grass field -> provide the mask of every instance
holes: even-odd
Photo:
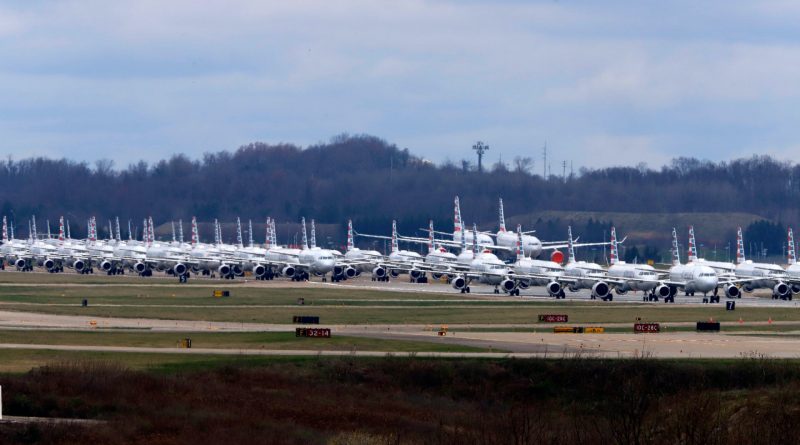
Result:
[[[247,287],[238,282],[213,282],[197,280],[198,284],[180,285],[171,281],[136,278],[55,274],[0,273],[0,310],[4,310],[98,317],[118,317],[264,323],[290,323],[293,315],[318,315],[324,324],[534,324],[541,313],[561,313],[569,315],[571,323],[626,323],[638,320],[656,322],[689,322],[712,319],[720,321],[800,321],[800,310],[789,303],[784,307],[741,307],[730,313],[719,305],[700,306],[653,304],[626,304],[583,301],[536,301],[521,299],[466,298],[458,293],[415,293],[309,285],[294,287],[267,284],[259,287]],[[230,289],[232,296],[228,298],[213,298],[210,291],[220,288]],[[297,299],[305,298],[305,306],[297,306]],[[88,300],[89,307],[80,307],[84,298]]]
[[[62,306],[58,305],[7,303],[0,304],[0,309],[6,310],[65,315],[82,315],[94,317],[122,317],[257,323],[271,323],[290,324],[294,315],[319,315],[321,324],[535,324],[539,313],[554,313],[567,314],[571,323],[632,323],[638,319],[650,322],[689,322],[713,319],[717,321],[732,321],[765,322],[770,318],[774,321],[800,321],[800,310],[793,308],[742,307],[731,313],[720,306],[695,307],[676,305],[591,305],[567,303],[555,305],[551,303],[546,304],[477,306],[473,307],[416,305],[411,302],[401,307],[376,305],[365,306],[353,305],[328,306],[320,305],[295,307],[262,305],[250,307],[229,302],[217,305],[211,299],[201,305],[186,304],[173,306],[157,305],[138,305],[100,306],[94,305],[84,308],[78,305]]]
[[[0,343],[107,346],[117,346],[175,348],[180,339],[191,338],[193,348],[251,349],[304,350],[337,350],[342,351],[363,350],[409,352],[427,351],[440,352],[478,352],[486,350],[480,348],[420,341],[409,341],[335,335],[330,338],[297,338],[293,332],[154,332],[144,331],[128,332],[96,330],[92,331],[42,330],[0,330]]]

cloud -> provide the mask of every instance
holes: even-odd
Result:
[[[690,1],[661,5],[640,5],[618,0],[603,3],[450,1],[410,0],[390,3],[364,0],[275,2],[249,1],[111,2],[91,0],[48,3],[18,2],[0,7],[0,98],[0,118],[3,122],[2,151],[52,153],[91,159],[117,156],[117,165],[143,157],[156,158],[180,151],[198,157],[202,152],[230,148],[255,140],[311,144],[342,132],[372,133],[434,160],[469,158],[469,146],[481,138],[506,160],[518,155],[538,157],[543,140],[548,140],[564,159],[597,164],[615,156],[597,156],[598,150],[621,150],[625,157],[657,166],[675,153],[718,159],[755,146],[754,142],[771,134],[770,146],[793,146],[795,123],[783,111],[792,109],[800,92],[800,47],[790,26],[791,2],[752,3],[711,1],[700,8]]]

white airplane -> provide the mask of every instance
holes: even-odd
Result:
[[[473,241],[473,236],[477,236],[478,245],[482,248],[487,247],[491,248],[496,246],[494,241],[488,233],[465,231],[462,221],[459,196],[455,196],[454,201],[454,231],[451,235],[450,233],[436,231],[435,234],[448,235],[452,236],[452,240],[435,240],[439,243],[452,247],[456,247],[460,246],[460,242],[462,235],[466,238],[466,242],[469,246]],[[402,240],[409,241],[414,241],[427,243],[429,239],[405,237]],[[513,249],[506,247],[498,247],[509,251],[513,251]]]
[[[473,225],[472,248],[471,256],[466,249],[466,237],[462,230],[461,238],[464,251],[458,255],[454,268],[456,272],[451,281],[451,286],[462,293],[470,293],[470,284],[474,281],[485,284],[495,286],[494,292],[498,295],[500,286],[505,291],[509,292],[517,287],[517,283],[515,279],[515,273],[502,261],[495,255],[487,250],[479,250],[480,238],[475,225]]]
[[[659,283],[659,276],[656,270],[652,266],[645,264],[629,264],[618,259],[618,243],[616,237],[615,227],[611,227],[610,265],[608,269],[608,278],[616,280],[615,289],[616,295],[623,295],[629,291],[638,291],[649,292],[650,296],[645,296],[644,299],[649,301],[658,300],[659,296],[665,298],[665,301],[672,301],[671,292],[668,286]]]
[[[221,278],[232,279],[236,273],[235,268],[239,265],[234,265],[232,260],[233,248],[222,245],[220,225],[215,219],[214,230],[215,239],[214,244],[200,243],[199,234],[196,218],[192,217],[192,247],[188,254],[188,261],[191,265],[193,272],[213,276],[214,272],[218,273]]]
[[[722,287],[727,298],[741,298],[741,292],[737,283],[741,284],[742,280],[737,280],[735,272],[736,266],[732,263],[716,261],[708,261],[698,257],[694,228],[690,224],[687,252],[687,264],[696,264],[710,267],[717,274],[719,285],[715,288],[711,302],[719,302],[717,295],[719,288]]]
[[[447,273],[457,261],[457,256],[437,245],[434,236],[433,221],[429,220],[429,236],[426,242],[429,252],[423,257],[417,252],[399,249],[399,240],[418,243],[422,241],[417,238],[405,238],[398,235],[396,229],[396,222],[393,221],[392,237],[377,235],[360,235],[366,237],[391,240],[392,251],[386,260],[381,260],[373,271],[373,275],[377,276],[378,281],[388,280],[388,275],[395,277],[402,273],[409,273],[411,282],[422,283],[427,282],[426,272],[430,272],[432,277],[437,280],[446,275],[449,277],[453,276]],[[467,252],[469,255],[471,260],[471,253]]]
[[[244,247],[240,220],[237,216],[237,240],[239,247],[234,254],[235,258],[240,261],[242,266],[245,271],[251,271],[257,280],[263,280],[268,279],[267,276],[268,269],[266,265],[266,255],[267,249],[255,245],[253,237],[253,232],[252,221],[248,221],[249,235],[248,246]]]
[[[327,281],[327,274],[333,271],[335,264],[334,254],[332,250],[317,248],[314,242],[310,248],[307,241],[305,218],[302,218],[301,222],[303,239],[303,248],[297,256],[297,263],[293,265],[298,269],[304,270],[307,274],[311,274],[322,277],[322,282]]]
[[[669,297],[674,303],[674,297],[678,289],[684,290],[686,296],[692,296],[697,292],[701,292],[704,296],[704,302],[708,302],[706,295],[710,292],[718,290],[719,278],[714,269],[699,262],[690,262],[686,264],[681,264],[679,255],[677,233],[674,227],[672,233],[672,252],[673,264],[669,270],[669,280],[660,284],[670,287],[670,293]],[[719,297],[715,295],[711,296],[710,303],[719,302]],[[726,289],[726,293],[731,292],[735,294],[739,290],[733,284],[729,284],[735,291],[730,291]]]
[[[372,272],[372,281],[376,280],[376,273],[386,273],[382,269],[378,271],[379,267],[377,264],[384,261],[384,257],[380,252],[373,250],[365,250],[355,247],[354,242],[354,234],[352,220],[348,220],[347,235],[347,244],[346,251],[344,255],[345,260],[349,262],[349,265],[355,269],[357,275],[363,272]]]
[[[598,264],[584,261],[576,261],[571,226],[568,226],[568,259],[564,269],[564,276],[574,279],[567,287],[571,292],[576,292],[581,289],[591,289],[591,299],[595,299],[599,298],[604,301],[613,301],[613,295],[611,291],[613,283],[609,281],[606,271],[603,267]]]
[[[155,269],[176,276],[181,282],[185,282],[188,278],[189,266],[189,259],[181,247],[173,243],[163,243],[155,240],[154,227],[152,217],[147,218],[146,230],[148,233],[148,244],[146,252],[146,260],[147,270]]]
[[[21,240],[15,240],[13,236],[13,231],[9,231],[9,227],[6,216],[3,216],[2,229],[2,246],[0,246],[0,256],[2,256],[1,264],[3,269],[5,268],[5,262],[12,264],[19,270],[27,268],[29,263],[32,263],[31,255],[28,244]]]
[[[332,250],[319,248],[313,244],[309,246],[305,220],[304,216],[301,220],[302,240],[302,249],[297,249],[278,247],[272,247],[267,250],[266,257],[267,263],[270,267],[280,269],[280,274],[290,278],[294,281],[308,280],[312,275],[321,277],[323,282],[327,281],[327,274],[333,272],[336,262],[335,257],[337,253]]]
[[[742,288],[746,292],[751,292],[756,289],[761,288],[767,288],[772,290],[772,299],[792,300],[792,294],[789,284],[787,284],[788,278],[786,271],[780,265],[765,263],[755,263],[750,260],[745,260],[745,255],[743,239],[741,227],[737,228],[737,264],[735,272],[736,279],[741,279],[746,281]]]
[[[792,281],[791,288],[791,292],[794,294],[800,293],[800,264],[797,263],[795,246],[792,228],[788,227],[787,252],[787,258],[788,266],[786,269],[787,276]]]
[[[691,263],[699,263],[710,267],[714,269],[720,279],[725,280],[730,279],[735,277],[736,266],[733,263],[716,261],[708,261],[698,257],[696,240],[693,226],[689,225],[689,233],[687,253],[687,261]]]
[[[513,289],[506,289],[513,295],[519,295],[519,291],[516,287],[524,289],[532,285],[539,286],[545,286],[550,296],[557,298],[566,298],[562,285],[559,280],[564,277],[565,272],[562,266],[556,262],[525,257],[523,246],[523,234],[521,229],[521,225],[517,225],[516,260],[511,266],[515,275],[523,274],[531,276],[527,278],[518,279],[517,286]],[[510,283],[504,282],[503,287],[510,286]]]

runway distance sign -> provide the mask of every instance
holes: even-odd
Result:
[[[564,314],[538,314],[538,322],[553,323],[564,323],[568,322],[568,315]]]
[[[327,328],[296,328],[296,337],[324,338],[331,338],[331,330]]]
[[[634,323],[634,333],[656,333],[660,332],[660,327],[659,323]]]

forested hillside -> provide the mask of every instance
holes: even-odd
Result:
[[[336,227],[351,216],[359,230],[387,233],[392,218],[396,218],[402,231],[415,231],[431,217],[442,230],[452,230],[452,201],[455,194],[461,195],[464,220],[477,222],[486,230],[496,230],[497,197],[504,197],[507,215],[533,215],[544,210],[570,212],[677,213],[745,213],[770,220],[781,228],[800,219],[800,166],[761,156],[718,163],[682,158],[656,170],[637,165],[598,169],[584,168],[573,176],[544,178],[529,171],[530,160],[518,158],[508,164],[496,164],[481,174],[467,160],[436,165],[376,137],[341,135],[326,143],[303,148],[294,145],[254,143],[230,152],[209,153],[196,160],[180,154],[151,164],[144,162],[120,167],[106,159],[90,165],[65,159],[10,159],[0,162],[0,212],[14,219],[19,233],[27,232],[27,219],[35,213],[40,221],[64,215],[76,222],[76,234],[81,234],[87,216],[96,215],[100,221],[113,216],[136,223],[149,214],[158,222],[194,216],[206,221],[216,218],[230,222],[237,216],[261,222],[268,215],[282,222],[297,221],[302,215]],[[539,224],[536,228],[549,235],[564,228],[568,221],[539,221],[529,217],[521,222]],[[773,254],[785,237],[770,241]],[[605,227],[614,221],[591,221]],[[690,221],[675,221],[675,225],[686,225]]]

